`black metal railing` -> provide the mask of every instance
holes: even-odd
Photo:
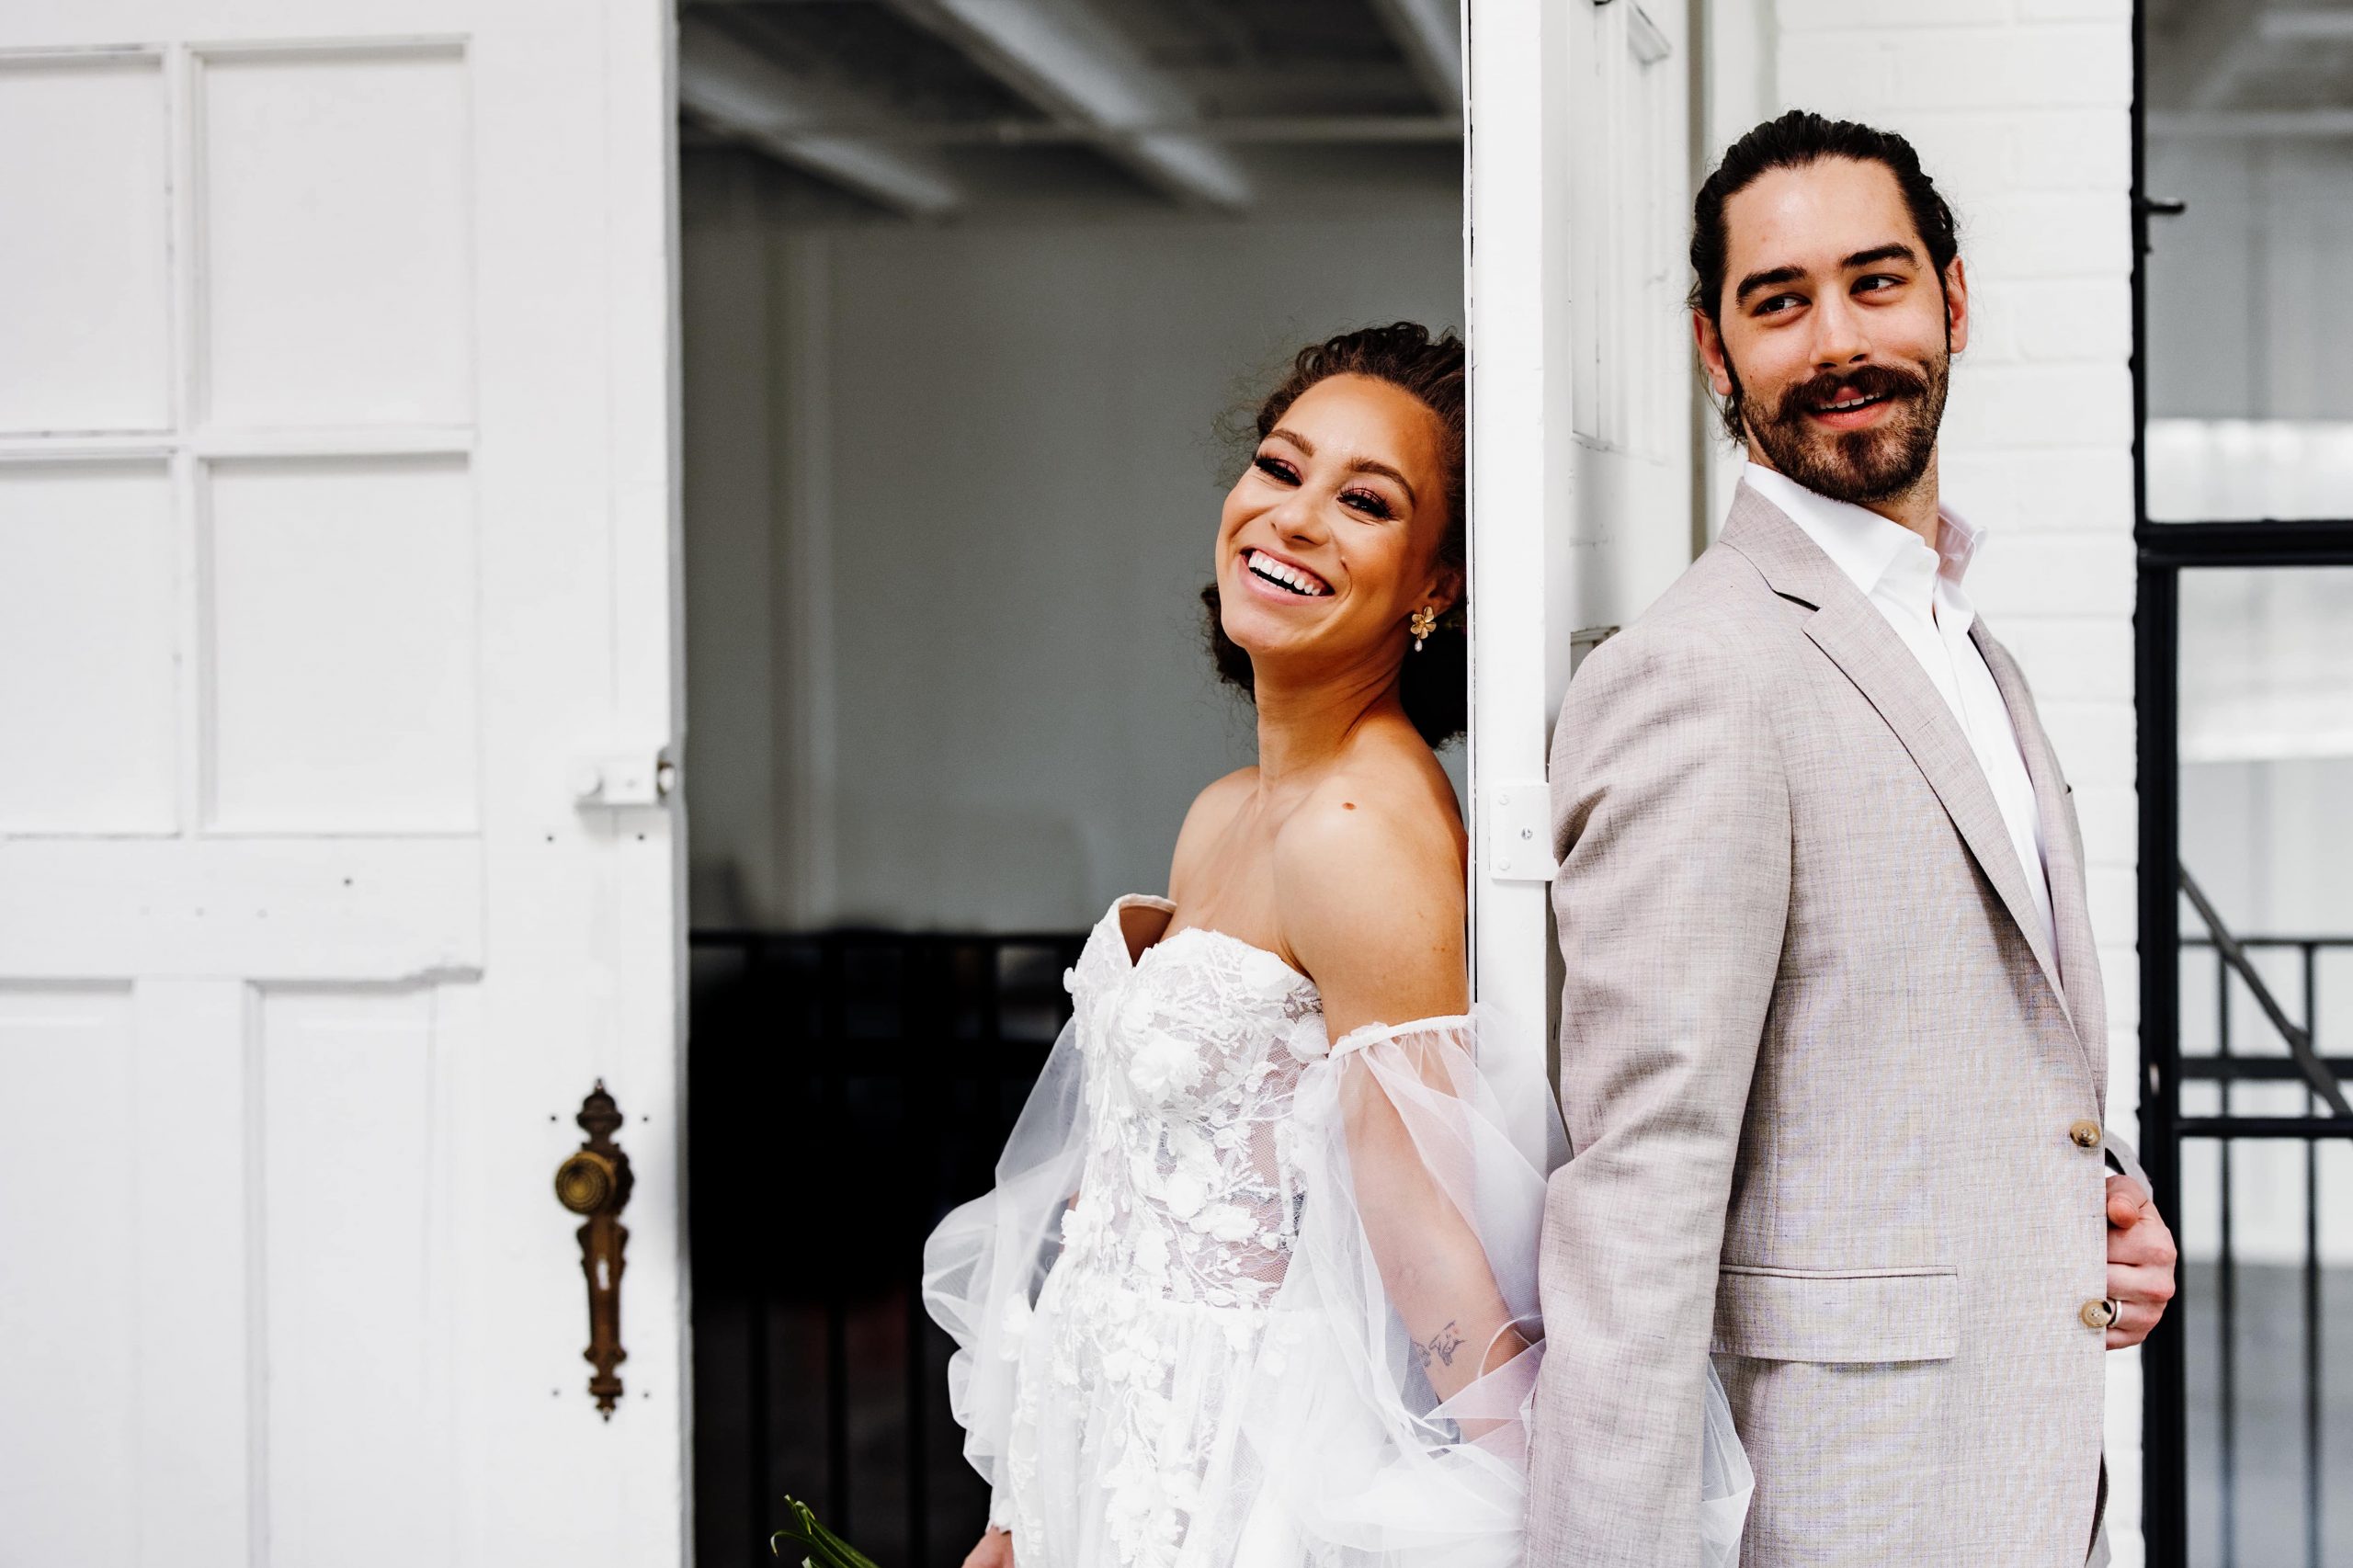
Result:
[[[960,1562],[985,1522],[986,1492],[963,1459],[946,1398],[947,1338],[924,1315],[917,1293],[921,1241],[948,1208],[986,1188],[997,1155],[1070,1006],[1061,980],[1084,935],[959,936],[870,931],[808,934],[705,929],[692,933],[688,1210],[694,1290],[696,1559],[707,1568],[772,1563],[767,1536],[782,1521],[786,1494],[812,1503],[829,1525],[892,1568]]]
[[[2328,1272],[2313,1282],[2310,1262],[2282,1281],[2237,1258],[2227,1174],[2221,1184],[2230,1248],[2213,1264],[2184,1267],[2181,1299],[2148,1340],[2142,1360],[2144,1387],[2143,1521],[2150,1568],[2205,1568],[2353,1562],[2353,1506],[2326,1511],[2322,1468],[2331,1451],[2353,1455],[2353,1410],[2333,1424],[2321,1382],[2326,1344],[2353,1344],[2353,1313],[2332,1336]],[[2214,1147],[2223,1173],[2234,1168],[2233,1146],[2256,1140],[2302,1140],[2313,1168],[2306,1205],[2308,1232],[2324,1209],[2317,1176],[2323,1150],[2353,1137],[2353,1119],[2314,1110],[2308,1094],[2302,1115],[2246,1114],[2235,1091],[2267,1080],[2313,1080],[2292,1049],[2263,1056],[2222,1045],[2188,1049],[2183,983],[2200,976],[2200,949],[2213,949],[2218,1030],[2231,1029],[2229,992],[2245,981],[2207,936],[2182,932],[2182,761],[2180,744],[2183,575],[2205,571],[2353,566],[2353,520],[2151,521],[2144,451],[2136,439],[2134,464],[2138,561],[2134,673],[2139,833],[2140,1027],[2144,1078],[2140,1111],[2143,1154],[2160,1206],[2177,1221],[2183,1216],[2190,1153]],[[2248,1337],[2280,1328],[2281,1319],[2260,1309],[2284,1287],[2301,1301],[2288,1318],[2304,1320],[2305,1389],[2283,1401],[2297,1409],[2247,1429],[2268,1444],[2284,1430],[2304,1434],[2302,1497],[2264,1494],[2257,1508],[2241,1508],[2253,1470],[2240,1452]],[[2145,266],[2151,213],[2135,133],[2135,343],[2145,347]],[[2312,944],[2311,974],[2347,938],[2268,937],[2240,942],[2248,954]],[[2135,352],[2136,428],[2146,428],[2146,354]],[[2345,1077],[2348,1063],[2314,1047],[2330,1080]],[[2185,1093],[2212,1084],[2211,1110],[2184,1104]],[[2321,1406],[2318,1463],[2308,1437]],[[2242,1518],[2263,1548],[2242,1544]],[[2351,1365],[2330,1386],[2353,1387]],[[2302,1015],[2315,1035],[2317,1010]],[[2306,1259],[2319,1251],[2308,1233]]]
[[[2188,1336],[2181,1419],[2188,1487],[2181,1555],[2194,1564],[2321,1564],[2344,1560],[2345,1524],[2332,1536],[2327,1505],[2330,1426],[2353,1424],[2353,1397],[2331,1403],[2326,1354],[2333,1301],[2341,1330],[2353,1312],[2353,1292],[2340,1272],[2335,1291],[2322,1256],[2323,1146],[2353,1137],[2341,1082],[2353,1077],[2353,1057],[2327,1055],[2319,1038],[2325,958],[2353,953],[2353,936],[2233,935],[2185,868],[2180,886],[2205,931],[2179,938],[2185,984],[2211,978],[2211,1049],[2195,1050],[2184,1040],[2175,1063],[2175,1137],[2214,1145],[2215,1257],[2184,1265],[2179,1332]],[[2302,1141],[2302,1220],[2300,1260],[2290,1265],[2247,1262],[2241,1257],[2234,1174],[2236,1145],[2256,1141]],[[2304,1115],[2241,1111],[2242,1088],[2286,1084],[2303,1089]],[[2249,1051],[2243,1021],[2249,1001],[2260,1018],[2257,1049]],[[2245,1506],[2251,1480],[2262,1489],[2255,1507]],[[2282,1495],[2292,1471],[2302,1496]],[[2183,1102],[2195,1096],[2211,1106],[2196,1111]]]

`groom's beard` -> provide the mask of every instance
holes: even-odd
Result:
[[[1905,494],[1923,478],[1932,459],[1949,388],[1949,353],[1938,355],[1923,371],[1890,365],[1870,365],[1841,372],[1824,372],[1786,391],[1768,411],[1744,402],[1742,419],[1775,469],[1814,493],[1858,506],[1884,502]],[[1890,399],[1892,415],[1877,428],[1840,433],[1823,431],[1812,425],[1808,409],[1831,400],[1842,387],[1850,392]],[[1737,371],[1732,371],[1738,396]]]

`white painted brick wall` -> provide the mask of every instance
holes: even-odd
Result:
[[[1778,0],[1772,65],[1779,107],[1802,107],[1895,129],[1911,138],[1959,214],[1976,318],[1972,346],[1957,365],[1942,452],[1946,498],[1993,534],[1970,584],[1988,623],[2020,657],[2077,796],[2110,1013],[2110,1120],[2131,1136],[2138,1101],[2136,836],[2130,277],[2131,5],[2117,0]],[[2118,1563],[2140,1564],[2140,1380],[2137,1353],[2110,1357],[2108,1441]]]

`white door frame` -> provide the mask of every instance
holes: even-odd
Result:
[[[1466,263],[1471,371],[1472,795],[1473,990],[1492,1040],[1550,1051],[1560,971],[1549,925],[1550,809],[1544,783],[1552,729],[1575,659],[1599,634],[1633,618],[1691,559],[1693,387],[1679,308],[1688,132],[1688,0],[1466,0]]]

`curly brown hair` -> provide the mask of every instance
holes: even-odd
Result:
[[[1467,383],[1465,346],[1450,332],[1435,335],[1419,324],[1403,322],[1341,334],[1299,350],[1281,381],[1265,397],[1254,424],[1259,439],[1272,431],[1295,401],[1319,381],[1341,374],[1361,375],[1393,385],[1416,398],[1437,416],[1443,433],[1442,458],[1446,473],[1446,525],[1437,558],[1463,576],[1467,554],[1466,513]],[[1418,653],[1408,653],[1400,672],[1400,695],[1406,716],[1433,748],[1464,733],[1468,721],[1467,585]],[[1219,676],[1248,695],[1253,690],[1254,672],[1249,656],[1222,629],[1218,589],[1214,579],[1200,594],[1206,608],[1207,639]]]

